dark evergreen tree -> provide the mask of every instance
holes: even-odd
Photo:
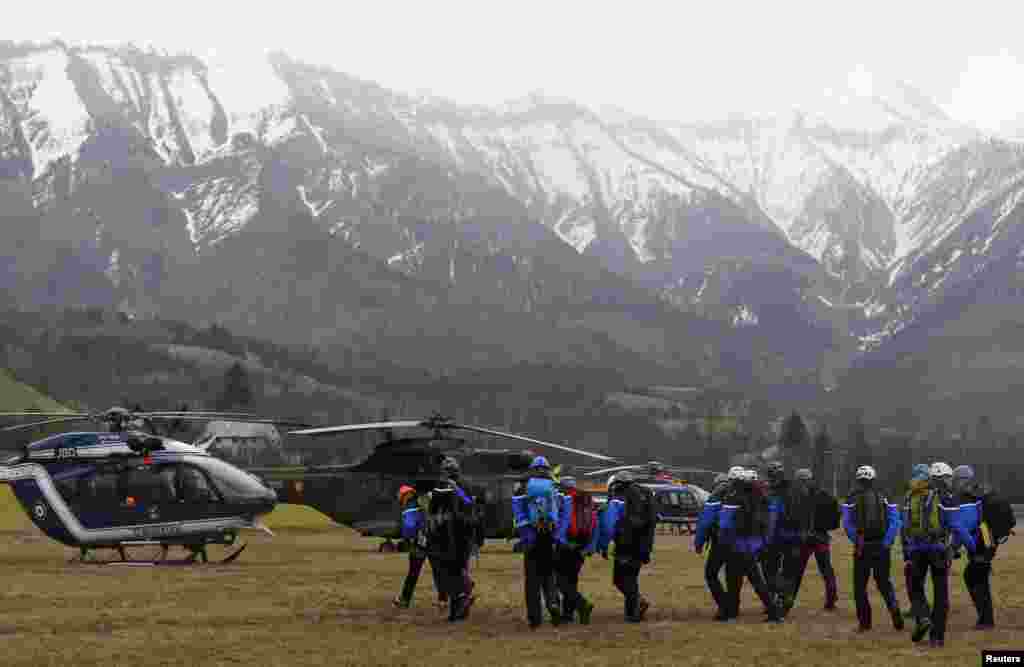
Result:
[[[228,370],[225,375],[224,387],[218,401],[218,409],[225,410],[247,405],[252,401],[253,395],[248,374],[240,362],[235,362]]]
[[[794,411],[782,424],[778,443],[783,457],[797,464],[806,464],[807,452],[810,439],[806,426],[802,418]]]
[[[855,468],[864,465],[873,465],[874,459],[871,447],[868,442],[864,425],[862,421],[858,420],[851,425],[850,443],[851,451],[851,457],[850,464]]]

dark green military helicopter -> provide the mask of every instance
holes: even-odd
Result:
[[[455,433],[461,431],[509,439],[603,461],[616,461],[610,457],[524,436],[482,427],[457,423],[446,417],[435,415],[425,420],[404,420],[355,424],[291,431],[288,435],[317,437],[380,430],[386,437],[365,460],[350,464],[247,468],[276,489],[282,502],[312,506],[339,524],[353,528],[364,536],[385,538],[379,550],[389,552],[398,548],[392,540],[398,538],[400,512],[396,493],[401,485],[409,484],[421,491],[430,491],[441,481],[441,462],[449,455],[459,461],[464,488],[481,503],[485,538],[514,538],[511,504],[513,487],[526,471],[535,455],[531,450],[502,450],[474,448]],[[396,431],[412,431],[412,435],[397,437]],[[416,434],[417,429],[428,434]]]

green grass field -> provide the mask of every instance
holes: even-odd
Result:
[[[520,665],[543,664],[622,665],[920,665],[976,665],[983,648],[1024,648],[1024,552],[1017,537],[999,557],[994,578],[998,629],[984,634],[973,631],[974,615],[962,583],[962,560],[954,565],[952,610],[946,648],[940,652],[912,645],[908,631],[894,632],[873,588],[876,629],[868,636],[856,636],[850,585],[850,549],[840,540],[835,554],[840,580],[840,611],[822,612],[823,588],[817,572],[810,571],[797,606],[783,626],[765,624],[749,586],[745,587],[742,617],[734,624],[716,623],[702,576],[703,560],[690,549],[690,538],[659,536],[654,562],[642,572],[641,587],[653,604],[645,624],[624,624],[621,598],[611,585],[611,564],[598,557],[587,561],[581,587],[597,604],[592,625],[528,630],[524,618],[521,558],[504,543],[489,543],[473,570],[479,599],[468,622],[452,626],[432,606],[431,576],[425,571],[412,609],[399,611],[389,605],[405,574],[406,555],[376,553],[377,542],[336,527],[315,512],[286,506],[268,519],[277,537],[246,532],[249,548],[234,565],[184,568],[133,568],[67,564],[76,553],[46,539],[27,524],[7,493],[0,496],[0,640],[4,665],[340,665]],[[893,576],[902,604],[907,605],[900,565],[894,563]]]

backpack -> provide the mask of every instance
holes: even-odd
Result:
[[[570,519],[567,533],[570,541],[577,544],[589,544],[597,523],[597,508],[592,495],[584,491],[577,491],[567,496],[571,501]]]
[[[941,524],[940,509],[941,499],[936,491],[930,490],[925,494],[908,494],[905,509],[907,517],[906,533],[908,537],[919,539],[938,539],[944,536],[945,531]]]
[[[986,546],[991,547],[1005,542],[1016,524],[1016,519],[1012,506],[1004,499],[995,492],[990,492],[983,497],[982,514],[982,522],[987,525],[994,543]]]
[[[553,480],[541,477],[533,477],[528,480],[526,487],[526,508],[529,525],[533,526],[538,532],[547,533],[553,533],[558,522],[558,494]]]
[[[873,542],[882,540],[886,533],[888,525],[888,510],[886,500],[879,492],[872,490],[865,490],[858,495],[855,500],[856,522],[858,529],[858,534],[862,536],[864,541]]]
[[[782,525],[789,529],[799,532],[812,530],[814,520],[814,502],[809,490],[795,485],[790,485],[784,498],[784,504],[782,520]]]
[[[738,507],[735,520],[735,529],[737,537],[765,537],[768,532],[769,521],[768,517],[769,513],[767,499],[753,490],[739,493],[734,499]]]
[[[425,531],[429,552],[446,560],[455,560],[468,551],[468,541],[467,529],[472,527],[472,510],[468,510],[458,497],[454,488],[442,487],[433,490],[430,494],[426,516],[426,526]]]
[[[825,491],[819,490],[814,494],[815,510],[814,530],[823,531],[827,532],[838,529],[841,524],[841,511],[838,501]]]

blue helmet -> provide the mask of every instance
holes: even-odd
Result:
[[[549,469],[550,467],[548,460],[543,456],[538,456],[534,458],[529,467],[531,469]]]

